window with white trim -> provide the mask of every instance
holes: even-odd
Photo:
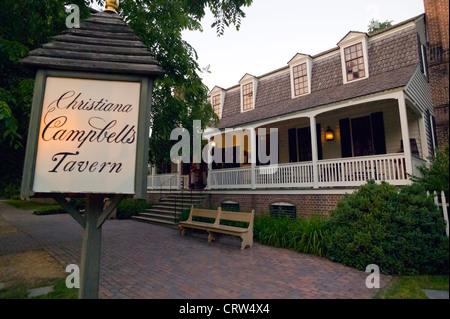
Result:
[[[369,76],[369,67],[368,44],[368,37],[366,33],[350,31],[338,44],[340,51],[342,70],[343,84],[352,83],[361,80],[366,80]]]
[[[254,108],[253,101],[254,101],[253,94],[253,82],[252,82],[242,85],[242,95],[243,107],[242,105],[243,111],[253,110],[252,109]]]
[[[294,93],[295,97],[309,93],[308,75],[308,71],[307,64],[306,62],[299,65],[293,67]]]
[[[293,99],[311,93],[311,77],[313,61],[311,56],[299,53],[298,53],[287,63],[290,67],[291,97]]]
[[[363,45],[362,42],[355,44],[348,47],[344,48],[345,61],[346,73],[347,81],[349,82],[358,79],[367,77],[366,76]]]
[[[222,101],[221,94],[217,94],[212,97],[212,105],[215,113],[220,119],[221,115],[221,109]]]

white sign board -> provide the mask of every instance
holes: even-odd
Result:
[[[135,194],[135,177],[140,89],[140,82],[129,82],[47,77],[39,133],[33,191],[37,193],[90,193],[113,194]]]

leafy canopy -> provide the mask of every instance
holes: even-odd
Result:
[[[370,35],[384,29],[391,27],[393,22],[392,20],[387,20],[383,22],[381,22],[376,19],[371,19],[370,23],[368,26],[368,31],[369,35]]]
[[[208,89],[202,82],[195,49],[182,39],[182,30],[193,30],[202,31],[201,21],[208,9],[213,13],[215,20],[211,27],[216,28],[218,36],[222,35],[227,27],[234,26],[238,29],[245,15],[243,8],[251,5],[252,0],[123,0],[120,6],[120,12],[137,36],[145,43],[166,72],[165,76],[154,83],[152,115],[153,134],[150,143],[151,149],[150,158],[153,163],[167,163],[171,146],[169,137],[172,129],[181,125],[189,130],[193,119],[201,120],[204,127],[217,119],[210,105],[206,103]],[[96,5],[104,6],[105,0],[19,0],[1,0],[0,5],[0,83],[0,151],[2,155],[0,162],[0,197],[5,188],[14,189],[20,184],[33,90],[34,74],[19,63],[30,51],[50,41],[52,36],[58,35],[66,28],[65,23],[66,18],[65,5],[74,4],[79,6],[82,20],[90,15],[89,7]]]

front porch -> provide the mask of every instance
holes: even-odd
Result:
[[[372,179],[378,182],[384,181],[394,185],[406,185],[410,182],[406,167],[406,158],[404,153],[400,154],[390,154],[373,156],[357,157],[349,159],[319,160],[316,166],[311,162],[282,164],[267,166],[245,167],[230,169],[210,170],[208,177],[208,189],[256,189],[301,188],[357,187]],[[412,159],[413,175],[418,175],[418,167],[425,165],[426,161],[413,155]],[[253,174],[255,177],[253,184],[252,180]]]
[[[426,159],[434,152],[433,133],[429,114],[412,101],[402,90],[325,107],[250,125],[239,131],[224,131],[209,136],[211,148],[208,161],[207,190],[264,189],[308,189],[349,187],[354,188],[365,184],[368,180],[383,181],[399,186],[410,184],[410,176],[419,176],[419,167],[427,163]],[[276,162],[271,161],[269,165],[262,165],[256,155],[260,155],[259,148],[263,145],[266,150],[263,155],[270,156],[270,143],[277,142]],[[275,139],[271,139],[269,129],[276,129],[277,133]],[[225,154],[233,154],[233,162],[225,161]],[[265,129],[262,136],[259,129]],[[216,160],[222,156],[222,163]],[[214,157],[216,150],[220,155]],[[331,130],[332,136],[326,137]]]

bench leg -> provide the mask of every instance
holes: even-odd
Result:
[[[178,228],[179,231],[182,236],[184,236],[186,233],[186,231],[184,227],[179,225]]]
[[[185,236],[183,235],[188,234],[192,232],[192,229],[188,228],[183,227],[185,226],[180,226],[179,224],[178,229],[179,231],[182,236]]]
[[[243,250],[247,247],[246,246],[252,247],[253,245],[253,234],[251,233],[246,233],[241,235],[242,242],[241,245],[241,250]]]
[[[218,234],[211,231],[208,231],[208,243],[209,243],[213,241],[217,241],[219,237],[219,235]]]

